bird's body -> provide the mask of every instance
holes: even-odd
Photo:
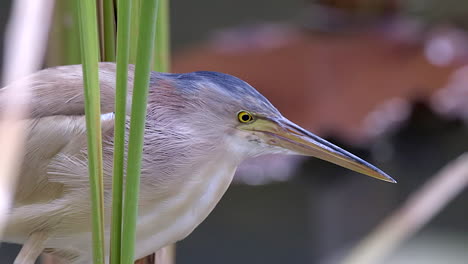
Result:
[[[266,99],[246,83],[232,76],[210,72],[198,72],[186,74],[151,74],[144,143],[135,257],[139,258],[149,254],[166,245],[182,239],[192,232],[210,213],[227,189],[239,164],[247,158],[268,153],[296,153],[316,156],[375,177],[390,180],[384,173],[361,160],[287,121]],[[91,256],[91,225],[86,143],[86,126],[84,112],[81,65],[47,69],[22,80],[32,86],[32,99],[29,105],[31,115],[25,122],[27,134],[25,157],[22,164],[13,206],[4,239],[9,242],[25,244],[18,258],[18,263],[27,263],[44,250],[63,258],[68,263],[89,263]],[[113,149],[115,65],[111,63],[100,63],[100,72],[104,173],[106,234],[109,238]],[[129,68],[129,94],[132,94],[133,67]],[[0,109],[2,100],[7,100],[0,89]]]
[[[166,244],[175,242],[184,238],[199,224],[206,218],[229,186],[239,161],[232,162],[232,158],[224,157],[233,153],[220,151],[217,158],[206,162],[201,160],[190,172],[184,175],[178,173],[179,179],[167,179],[163,181],[156,180],[166,178],[156,169],[146,165],[141,177],[145,183],[154,182],[150,184],[141,184],[139,215],[137,225],[137,242],[135,256],[139,258],[148,255]],[[4,240],[21,244],[25,243],[31,233],[37,230],[43,230],[47,232],[48,239],[44,246],[55,251],[58,255],[69,259],[71,263],[89,263],[91,255],[90,212],[86,161],[82,156],[85,151],[85,146],[68,154],[52,157],[46,170],[50,188],[44,184],[38,183],[39,187],[34,191],[60,194],[53,197],[43,197],[41,201],[33,196],[29,199],[33,203],[25,201],[14,205]],[[105,214],[109,218],[111,205],[110,188],[112,171],[110,164],[106,164],[104,172],[105,178]],[[77,124],[75,137],[83,135],[85,123],[83,118],[77,118]],[[110,141],[105,140],[104,160],[112,158]],[[109,221],[106,221],[107,241],[109,237]],[[40,125],[40,121],[32,130],[36,133]]]

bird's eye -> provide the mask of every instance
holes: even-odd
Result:
[[[247,123],[252,121],[253,120],[253,116],[249,113],[245,111],[242,111],[238,113],[238,120],[242,123]]]

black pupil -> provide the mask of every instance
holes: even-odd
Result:
[[[250,120],[250,116],[248,114],[245,114],[241,115],[241,117],[242,121],[246,122]]]

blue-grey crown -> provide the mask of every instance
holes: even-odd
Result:
[[[157,73],[152,74],[152,81],[157,81],[156,79],[161,76],[172,79],[176,82],[179,89],[183,90],[184,93],[195,93],[205,84],[213,86],[231,98],[243,101],[247,101],[260,107],[266,108],[270,111],[277,112],[276,108],[261,94],[254,88],[246,82],[234,76],[218,72],[208,71],[199,71],[195,72],[178,74],[180,73],[173,74]]]

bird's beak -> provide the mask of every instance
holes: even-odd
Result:
[[[244,129],[254,132],[259,132],[259,136],[264,138],[268,144],[281,147],[302,155],[313,156],[363,174],[382,180],[389,182],[396,183],[396,181],[379,169],[367,162],[327,141],[300,127],[292,122],[284,118],[280,120],[261,119],[259,118],[253,123],[246,125]]]

